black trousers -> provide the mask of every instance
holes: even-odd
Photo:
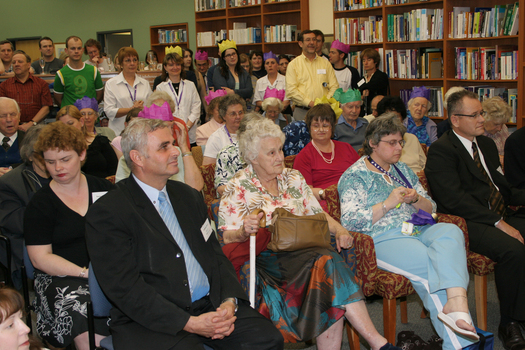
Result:
[[[500,313],[517,321],[525,321],[525,245],[521,244],[519,241],[493,226],[467,221],[470,243],[470,250],[488,257],[497,263],[495,269],[495,281],[500,303]],[[525,238],[525,219],[519,215],[512,215],[505,220],[509,225],[520,231],[521,235]]]
[[[171,350],[180,350],[205,349],[204,344],[214,349],[235,350],[281,350],[284,346],[284,341],[281,334],[269,319],[266,318],[243,301],[239,299],[239,306],[236,314],[237,318],[234,324],[235,328],[233,332],[229,336],[219,340],[214,340],[198,335],[182,331],[176,335],[181,338]],[[203,298],[193,304],[196,315],[210,312],[215,310],[209,300]]]

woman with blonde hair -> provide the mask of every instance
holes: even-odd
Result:
[[[512,115],[512,109],[501,97],[497,96],[486,100],[482,103],[482,107],[485,113],[484,116],[485,121],[484,124],[485,131],[484,135],[492,139],[496,144],[500,158],[503,158],[504,154],[504,148],[506,140],[510,134],[506,125],[507,122],[509,122]]]

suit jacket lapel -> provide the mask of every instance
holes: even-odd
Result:
[[[451,129],[449,135],[451,142],[458,150],[459,155],[463,158],[464,163],[470,172],[480,180],[486,183],[486,179],[477,166],[472,157],[463,144]]]

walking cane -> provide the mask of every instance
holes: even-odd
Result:
[[[249,287],[249,298],[252,308],[255,308],[255,297],[256,275],[256,233],[250,233],[250,267],[249,274],[250,272]],[[265,212],[261,209],[255,209],[251,214],[257,215],[262,211],[263,215],[259,222],[259,228],[266,228],[266,216]]]

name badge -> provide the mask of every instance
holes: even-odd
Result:
[[[402,233],[405,235],[411,236],[413,232],[414,225],[412,223],[404,222],[403,221],[402,228]]]
[[[101,191],[99,192],[93,192],[92,195],[92,202],[94,203],[108,192],[109,191]]]
[[[317,74],[326,74],[326,69],[318,69],[317,72]]]
[[[360,87],[366,82],[364,78],[363,78],[357,83],[358,87]]]
[[[202,226],[201,229],[201,231],[206,242],[207,242],[209,238],[213,232],[213,230],[210,224],[209,219],[206,219],[206,220]]]

